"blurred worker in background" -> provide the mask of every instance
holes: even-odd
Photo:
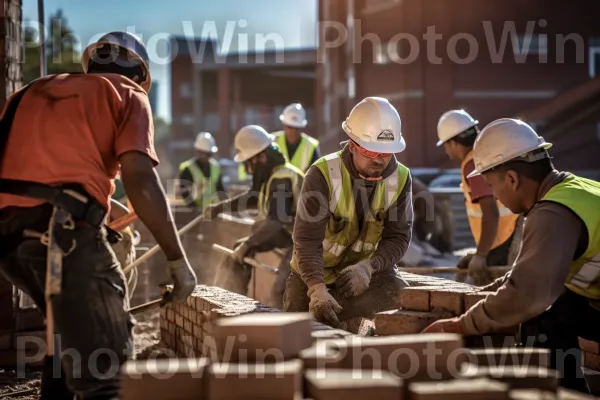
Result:
[[[238,152],[234,158],[235,162],[243,162],[253,178],[252,188],[246,192],[226,201],[211,205],[205,212],[206,217],[215,218],[220,212],[235,212],[250,208],[257,208],[259,212],[259,220],[254,224],[251,236],[240,239],[236,244],[235,253],[217,271],[214,285],[246,296],[248,286],[252,273],[251,267],[245,264],[243,260],[257,252],[267,252],[278,248],[286,250],[278,269],[276,281],[272,290],[271,304],[281,307],[285,280],[289,274],[289,264],[292,248],[292,234],[298,197],[303,180],[304,173],[286,161],[284,157],[273,142],[273,138],[262,127],[255,125],[248,125],[239,130],[234,138],[234,145]]]
[[[217,153],[218,149],[212,135],[207,132],[202,132],[197,135],[194,144],[194,148],[196,151],[196,156],[180,164],[178,178],[179,182],[178,193],[178,198],[182,199],[186,207],[196,206],[201,210],[207,207],[212,202],[216,200],[222,200],[226,198],[226,192],[223,185],[220,163],[213,156]]]
[[[182,301],[195,289],[196,277],[187,260],[177,234],[163,189],[154,168],[159,163],[154,149],[152,115],[147,94],[151,86],[148,54],[140,39],[127,32],[110,32],[89,46],[82,55],[83,74],[65,74],[42,77],[10,97],[3,115],[0,136],[1,163],[0,168],[0,269],[8,280],[31,297],[40,310],[50,310],[56,334],[61,337],[54,354],[59,358],[62,350],[70,349],[77,353],[77,357],[65,356],[61,361],[64,372],[53,371],[54,361],[47,356],[42,375],[42,399],[73,399],[73,393],[81,399],[113,399],[118,397],[120,386],[118,368],[132,352],[132,329],[134,322],[128,311],[127,289],[122,271],[109,245],[118,241],[118,235],[105,228],[116,173],[120,170],[127,194],[139,218],[147,226],[166,255],[169,274],[174,283],[174,290],[166,300]],[[52,376],[65,379],[71,393],[64,388],[47,393],[45,388],[57,381]]]
[[[458,268],[468,268],[469,274],[478,286],[490,282],[491,276],[487,270],[487,266],[504,266],[512,264],[514,258],[509,260],[509,254],[519,219],[519,215],[513,213],[499,201],[495,199],[492,190],[482,177],[478,176],[467,177],[475,168],[473,160],[473,146],[479,132],[478,122],[463,110],[452,110],[443,114],[439,120],[437,129],[439,141],[436,146],[442,146],[449,157],[453,160],[461,163],[461,188],[464,194],[468,220],[477,248],[475,253],[464,256],[458,263]]]
[[[522,248],[512,270],[482,290],[494,291],[459,318],[438,321],[425,330],[429,332],[453,332],[468,335],[481,335],[520,324],[522,345],[552,349],[551,367],[561,372],[564,386],[584,392],[589,391],[581,370],[581,353],[579,349],[578,337],[598,342],[600,338],[600,225],[600,183],[555,170],[547,150],[551,146],[528,125],[521,121],[510,119],[500,119],[486,126],[475,143],[473,154],[475,166],[469,177],[481,175],[492,187],[494,195],[515,213],[526,215]]]
[[[286,107],[280,116],[280,119],[283,125],[283,130],[273,133],[276,142],[280,150],[287,160],[297,168],[304,172],[320,157],[319,152],[319,142],[315,139],[300,130],[307,126],[306,112],[300,103],[293,103]]]
[[[402,136],[400,115],[385,98],[369,97],[358,103],[341,126],[350,139],[341,151],[324,156],[308,169],[302,189],[293,236],[294,250],[291,264],[292,272],[287,280],[284,298],[284,310],[290,312],[311,312],[318,321],[336,327],[357,328],[344,325],[349,320],[357,321],[358,317],[371,318],[375,313],[397,307],[400,289],[408,285],[397,276],[395,266],[403,257],[410,243],[413,217],[410,170],[396,160],[394,153],[402,152],[407,147]]]

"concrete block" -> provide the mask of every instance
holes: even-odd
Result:
[[[490,366],[522,366],[550,368],[550,350],[538,348],[492,348],[490,349],[473,349],[466,352],[470,363],[475,364],[481,367]]]
[[[579,343],[580,349],[584,352],[595,354],[600,354],[600,343],[588,340],[580,337],[579,339]]]
[[[430,290],[425,287],[408,287],[401,290],[400,295],[400,308],[404,310],[414,311],[429,312]]]
[[[346,339],[346,345],[343,352],[342,368],[347,369],[386,370],[399,377],[407,379],[426,380],[447,379],[460,374],[460,366],[464,360],[464,354],[462,336],[455,334],[449,334],[437,333],[433,334],[403,335],[380,337],[352,337]]]
[[[243,400],[252,399],[293,400],[300,398],[302,391],[302,363],[299,359],[285,362],[269,364],[230,364],[224,363],[211,365],[208,370],[208,398],[215,400]]]
[[[509,386],[503,383],[484,378],[482,379],[460,379],[443,382],[433,382],[411,383],[408,389],[409,395],[411,400],[436,400],[440,399],[449,400],[508,400]]]
[[[209,360],[205,358],[193,359],[183,359],[171,358],[169,359],[152,359],[136,361],[128,361],[123,367],[121,372],[122,378],[121,399],[126,400],[150,399],[157,400],[193,400],[204,397],[207,382],[206,375]]]
[[[311,328],[312,317],[307,313],[259,313],[221,319],[216,324],[214,334],[217,346],[217,353],[220,361],[239,361],[278,362],[298,357],[301,350],[308,348],[312,345]]]
[[[335,369],[321,370],[313,370],[309,369],[305,373],[306,388],[305,395],[314,399],[325,400],[331,400],[344,399],[349,400],[370,398],[381,399],[392,399],[399,400],[403,399],[403,380],[385,371],[367,371]]]
[[[485,299],[491,292],[479,291],[481,292],[475,292],[465,293],[463,299],[464,297],[464,310],[466,311],[473,307],[475,304],[481,300]]]
[[[305,370],[310,369],[332,369],[341,368],[342,354],[340,349],[328,344],[327,342],[322,341],[315,344],[309,348],[305,349],[300,352],[300,359],[302,360]]]
[[[378,336],[387,336],[394,335],[415,334],[420,333],[428,326],[432,323],[448,315],[444,315],[437,313],[420,312],[416,311],[392,310],[376,314],[375,319],[375,331]]]
[[[511,389],[536,389],[553,392],[556,392],[559,385],[559,373],[554,370],[538,367],[496,366],[498,367],[483,367],[472,364],[465,364],[461,373],[462,378],[488,378],[500,381],[509,385]]]

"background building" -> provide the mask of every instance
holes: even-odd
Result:
[[[153,82],[152,83],[152,87],[149,93],[148,92],[149,102],[153,113],[155,116],[158,112],[158,108],[159,88],[159,83],[155,81]]]
[[[354,104],[366,96],[381,96],[390,100],[398,109],[402,117],[408,148],[399,158],[410,167],[437,167],[450,165],[442,151],[435,147],[437,122],[441,114],[451,108],[465,108],[484,125],[499,117],[522,117],[536,126],[540,134],[556,145],[552,153],[558,166],[567,169],[589,169],[598,167],[597,156],[600,152],[600,83],[595,77],[600,71],[600,28],[596,16],[600,14],[600,3],[580,0],[566,2],[542,0],[517,0],[498,2],[474,0],[319,0],[321,36],[318,58],[318,130],[324,152],[336,149],[341,137],[340,123]],[[333,23],[344,27],[349,39],[334,47],[330,46],[338,37],[337,29],[323,27]],[[440,38],[428,47],[423,35],[434,27]],[[501,48],[503,32],[505,36],[504,57],[495,50]],[[411,44],[407,38],[408,34],[415,38]]]

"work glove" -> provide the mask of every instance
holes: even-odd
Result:
[[[469,261],[468,266],[469,275],[471,276],[473,280],[475,285],[479,286],[490,282],[491,276],[487,267],[487,261],[485,256],[474,254]]]
[[[197,284],[197,278],[187,259],[184,256],[183,258],[167,262],[168,270],[169,275],[174,285],[173,290],[167,293],[163,298],[162,306],[170,302],[180,302],[185,300],[194,290]]]
[[[469,263],[474,255],[474,253],[471,253],[467,254],[460,259],[457,264],[457,268],[462,269],[468,269]]]
[[[231,256],[234,261],[240,264],[244,264],[244,259],[250,249],[246,242],[242,242],[241,244],[237,246]]]
[[[341,273],[336,280],[336,285],[339,291],[343,296],[350,297],[355,297],[361,295],[368,289],[374,270],[369,261],[361,261],[361,262],[343,269]]]
[[[342,311],[342,308],[336,300],[332,297],[324,283],[321,283],[311,286],[308,290],[307,294],[310,299],[309,310],[314,316],[317,321],[338,329],[342,328],[337,314]]]

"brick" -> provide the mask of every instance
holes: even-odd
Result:
[[[411,400],[436,400],[440,399],[449,400],[506,400],[508,396],[509,385],[503,383],[483,378],[485,379],[459,379],[443,382],[430,382],[412,383],[409,387],[408,391]]]
[[[474,306],[475,304],[481,300],[485,299],[491,292],[480,291],[482,292],[465,293],[464,296],[464,311],[468,310]]]
[[[403,380],[385,371],[357,371],[338,369],[318,370],[310,369],[305,372],[305,395],[315,399],[326,400],[371,398],[378,399],[403,399]]]
[[[584,394],[570,390],[562,388],[559,388],[558,392],[558,396],[559,400],[597,400],[598,398],[594,396]]]
[[[122,368],[122,385],[120,398],[126,400],[150,399],[157,400],[185,400],[201,398],[206,389],[207,380],[206,375],[209,363],[208,359],[204,358],[196,359],[152,359],[137,361],[128,361]]]
[[[584,352],[595,354],[600,354],[600,343],[588,340],[580,337],[579,339],[579,343],[580,349]]]
[[[184,325],[183,320],[183,316],[179,315],[181,314],[176,314],[175,316],[175,320],[176,326],[181,327],[185,326]]]
[[[513,347],[517,345],[517,341],[514,334],[507,334],[495,333],[495,334],[468,336],[464,338],[465,342],[465,347],[472,349],[488,348],[505,347]]]
[[[312,319],[309,313],[256,313],[237,317],[225,318],[217,321],[214,334],[217,345],[219,359],[229,361],[254,361],[265,362],[266,360],[281,361],[297,357],[301,350],[308,348],[312,345],[311,330]]]
[[[435,312],[448,312],[455,316],[461,315],[464,311],[464,298],[465,290],[457,288],[438,289],[436,288],[430,292],[430,311]]]
[[[269,364],[212,364],[208,370],[208,398],[216,400],[246,400],[250,398],[257,399],[288,400],[294,400],[301,397],[302,391],[302,363],[299,359],[285,362]]]
[[[386,370],[401,378],[423,380],[448,378],[459,375],[460,364],[464,360],[459,356],[464,354],[462,336],[455,334],[436,333],[431,334],[404,335],[380,337],[352,337],[345,339],[346,343],[344,348],[339,347],[342,355],[342,368],[351,369]]]
[[[464,364],[460,375],[465,378],[488,378],[500,381],[508,384],[511,390],[516,389],[537,389],[551,391],[556,391],[559,385],[559,373],[554,370],[538,367],[496,366],[498,367],[483,367],[472,364]]]
[[[166,310],[167,314],[167,320],[170,322],[175,322],[175,315],[173,310],[169,308]]]
[[[470,363],[483,367],[488,366],[525,366],[550,368],[550,350],[537,348],[493,348],[491,349],[481,349],[469,350],[466,352]]]
[[[317,342],[322,340],[333,339],[343,338],[351,334],[343,330],[335,329],[322,329],[320,330],[312,330],[311,336],[314,342]]]
[[[375,317],[375,331],[378,336],[387,336],[394,335],[415,334],[420,333],[428,326],[432,323],[448,315],[442,315],[438,313],[433,313],[413,311],[395,310],[378,313]]]
[[[321,341],[309,348],[305,349],[300,352],[299,356],[303,363],[304,369],[335,369],[341,367],[342,356],[339,349],[334,346],[328,345],[326,341]]]
[[[408,287],[401,290],[400,295],[400,307],[404,310],[427,312],[429,311],[430,291],[429,289],[421,287]]]
[[[584,352],[583,355],[583,363],[584,367],[597,371],[600,371],[600,355],[586,352]]]
[[[191,334],[193,333],[193,330],[191,321],[187,319],[184,319],[184,329],[186,333]]]

